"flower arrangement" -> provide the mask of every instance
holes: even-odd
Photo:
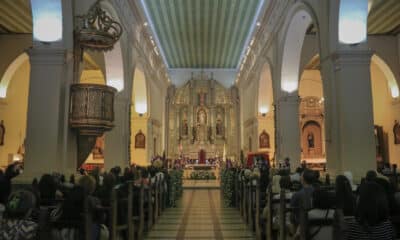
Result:
[[[243,173],[243,174],[245,178],[246,179],[250,179],[252,175],[252,171],[249,169],[245,169]]]
[[[193,171],[190,176],[190,179],[197,180],[212,180],[216,179],[214,172],[204,171]]]
[[[168,173],[169,177],[168,180],[168,185],[169,195],[168,193],[169,201],[169,206],[174,207],[176,206],[176,202],[178,198],[182,195],[183,191],[182,182],[183,171],[181,170],[174,170],[176,169],[172,170]]]
[[[254,168],[252,173],[251,176],[252,179],[259,179],[261,175],[260,170],[259,168]]]
[[[158,160],[153,161],[152,165],[159,170],[160,169],[163,167],[163,163],[161,159],[156,159]]]
[[[224,201],[225,206],[230,207],[234,205],[234,201],[235,181],[235,177],[237,177],[237,174],[235,174],[236,170],[232,168],[230,169],[223,169],[221,172],[221,189],[223,193]]]

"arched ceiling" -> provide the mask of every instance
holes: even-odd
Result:
[[[237,67],[245,46],[256,20],[258,10],[261,8],[263,0],[154,0],[141,0],[150,24],[149,24],[158,39],[163,54],[169,68],[228,68],[233,69]]]

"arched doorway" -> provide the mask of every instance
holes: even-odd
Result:
[[[302,153],[303,157],[307,159],[320,158],[322,155],[322,131],[321,127],[319,123],[315,121],[307,121],[302,128],[302,133],[301,137],[302,141]]]
[[[399,94],[399,88],[395,77],[392,71],[385,61],[377,55],[373,55],[371,59],[371,65],[370,69],[371,75],[371,81],[373,101],[373,106],[375,130],[375,134],[377,154],[376,156],[378,167],[385,163],[395,164],[394,163],[399,164],[400,154],[400,145],[398,141],[396,141],[395,127],[396,123],[400,121]]]

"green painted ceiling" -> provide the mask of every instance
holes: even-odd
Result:
[[[236,68],[238,64],[247,38],[250,33],[252,24],[256,15],[259,4],[261,0],[144,0],[148,13],[157,36],[169,68]]]

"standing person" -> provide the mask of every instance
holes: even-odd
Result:
[[[389,207],[387,197],[382,187],[376,183],[367,181],[359,187],[359,201],[355,213],[355,217],[345,220],[346,229],[344,233],[345,239],[351,240],[368,239],[391,240],[395,240],[395,231],[389,219]]]
[[[312,170],[306,169],[302,172],[301,180],[302,188],[293,195],[290,202],[290,206],[293,210],[291,215],[292,233],[299,234],[299,228],[298,228],[300,221],[300,213],[301,209],[308,210],[312,208],[313,204],[312,202],[314,190],[313,186],[313,182],[315,178],[315,174]]]
[[[25,240],[31,240],[36,239],[37,234],[38,224],[30,220],[31,214],[33,210],[36,205],[36,199],[32,192],[26,191],[18,191],[11,194],[6,205],[6,209],[4,219],[0,224],[0,239]]]
[[[18,163],[13,163],[8,166],[2,176],[0,176],[0,204],[1,204],[5,205],[10,194],[12,189],[12,185],[11,183],[12,179],[22,173],[22,169],[20,164]]]
[[[345,218],[354,216],[356,207],[356,199],[353,193],[352,187],[347,177],[343,175],[337,175],[335,183],[335,192],[336,194],[335,199],[336,211],[335,209],[333,228],[333,239],[343,239],[343,234],[345,230]]]

